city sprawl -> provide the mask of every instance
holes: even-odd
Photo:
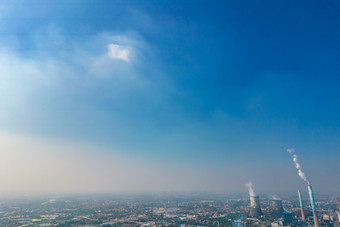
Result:
[[[282,196],[282,204],[284,211],[281,215],[277,216],[275,203],[272,196],[261,195],[261,203],[262,215],[258,217],[249,217],[250,202],[248,197],[207,194],[164,194],[153,195],[111,195],[75,196],[39,199],[35,198],[9,199],[2,199],[0,206],[0,226],[88,226],[205,226],[313,226],[313,219],[311,209],[306,198],[304,211],[307,219],[302,221],[298,198],[294,194]],[[317,203],[320,226],[337,226],[339,218],[339,198],[337,197],[319,195]],[[283,214],[293,214],[292,223],[282,223],[289,220]]]

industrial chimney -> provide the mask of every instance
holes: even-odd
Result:
[[[250,211],[249,216],[252,217],[259,217],[263,215],[262,211],[261,210],[260,205],[259,196],[250,196]]]
[[[282,216],[282,212],[284,212],[284,210],[282,204],[282,200],[280,199],[274,199],[273,202],[274,206],[273,215],[274,217],[278,217],[277,218]]]
[[[299,201],[300,205],[301,213],[302,220],[305,221],[305,216],[303,208],[303,203],[301,195],[300,190],[298,190]]]
[[[316,213],[316,208],[315,204],[314,197],[311,184],[308,184],[308,189],[311,205],[313,216],[314,221],[314,225],[315,227],[319,227],[318,219]]]

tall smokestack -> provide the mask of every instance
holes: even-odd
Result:
[[[259,196],[250,196],[250,209],[249,216],[254,217],[259,217],[263,215],[262,211],[261,210],[259,198]]]
[[[282,211],[283,213],[284,211],[282,204],[282,200],[280,199],[275,199],[273,200],[274,206],[274,210],[273,215],[278,218],[279,217],[283,216],[282,215]]]
[[[314,198],[311,185],[308,179],[305,175],[301,168],[301,166],[298,160],[298,156],[295,154],[295,150],[293,149],[287,149],[287,150],[293,158],[293,160],[295,164],[296,169],[298,170],[298,174],[300,178],[304,180],[308,185],[308,190],[311,203],[313,215],[314,221],[314,225],[315,227],[319,227],[318,219],[316,215],[316,212]]]
[[[312,210],[313,214],[314,224],[315,227],[319,227],[318,219],[316,213],[316,208],[315,204],[314,197],[311,184],[308,184],[308,189],[311,205]]]
[[[301,216],[303,221],[305,221],[305,216],[303,208],[303,203],[301,195],[300,190],[298,190],[299,201],[301,210]]]

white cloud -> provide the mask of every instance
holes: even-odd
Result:
[[[131,53],[128,48],[122,46],[117,44],[112,44],[112,43],[108,45],[108,50],[109,48],[108,54],[111,58],[120,59],[121,59],[128,62],[130,61],[130,57]]]

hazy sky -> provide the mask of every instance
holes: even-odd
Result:
[[[340,154],[340,5],[339,1],[164,1],[29,0],[23,1],[0,1],[0,193],[166,191],[183,191],[246,192],[245,182],[252,181],[258,193],[271,193],[301,189],[306,190],[304,182],[299,178],[293,162],[286,149],[294,148],[299,156],[302,169],[313,184],[315,192],[339,192]]]

